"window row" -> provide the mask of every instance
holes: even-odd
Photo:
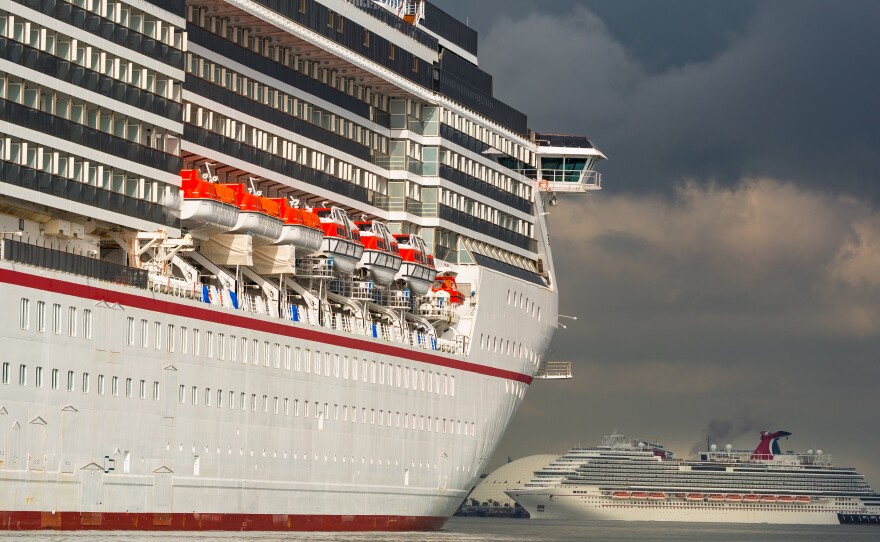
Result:
[[[287,344],[211,331],[202,331],[198,329],[142,319],[138,321],[133,316],[126,319],[126,345],[158,350],[232,362],[248,363],[292,371],[376,384],[455,397],[455,375],[344,355],[308,348],[295,347]]]
[[[124,388],[120,389],[121,379],[117,376],[111,376],[109,384],[109,395],[116,397],[123,391],[125,397],[130,398],[135,397],[135,391],[139,399],[145,400],[149,397],[156,402],[160,399],[160,383],[156,380],[150,385],[146,380],[142,379],[136,382],[131,378],[124,378]],[[59,390],[63,388],[70,392],[80,391],[85,394],[93,393],[93,375],[88,372],[82,372],[78,378],[74,371],[70,370],[64,374],[58,369],[52,369],[49,373],[49,385],[52,390]],[[34,388],[44,388],[44,367],[35,365],[32,375]],[[18,364],[18,386],[28,386],[30,374],[27,364]],[[107,380],[104,374],[96,374],[94,380],[94,392],[100,395],[105,395]],[[11,362],[3,362],[0,374],[0,383],[7,385],[11,384]]]
[[[0,11],[0,37],[5,37],[114,79],[177,102],[181,100],[181,82],[175,80],[167,75],[110,53],[81,40],[65,35],[4,11]]]
[[[508,306],[517,307],[524,310],[526,314],[541,321],[541,307],[533,300],[531,300],[521,292],[518,292],[508,289],[507,294],[507,302]]]
[[[285,114],[302,120],[371,148],[375,151],[384,154],[388,152],[388,138],[331,112],[325,111],[311,103],[290,95],[262,82],[251,79],[234,71],[223,65],[215,63],[188,52],[187,72],[245,97],[273,108]]]
[[[541,356],[523,343],[480,333],[480,348],[488,351],[525,359],[537,367],[540,363]]]
[[[359,82],[355,76],[347,76],[341,73],[340,69],[323,66],[319,59],[312,59],[298,54],[295,48],[279,44],[270,36],[257,36],[248,28],[232,25],[228,16],[212,16],[206,13],[206,9],[200,10],[195,6],[189,6],[188,20],[246,49],[296,71],[373,107],[387,112],[389,108],[389,96]],[[368,33],[363,41],[366,47],[370,46],[371,37]]]
[[[496,208],[440,186],[439,191],[439,198],[441,203],[451,208],[496,225],[508,230],[530,238],[533,237],[534,226],[531,222],[515,217]]]
[[[178,403],[196,406],[226,408],[233,410],[279,414],[289,416],[327,420],[376,425],[441,433],[475,436],[475,422],[404,413],[381,409],[325,403],[261,394],[241,392],[180,384],[178,390]]]
[[[174,198],[173,194],[177,189],[163,182],[143,177],[137,174],[90,160],[81,156],[69,154],[44,145],[19,138],[5,137],[0,133],[0,160],[17,164],[74,181],[131,197],[163,205]]]
[[[440,148],[440,163],[485,182],[507,192],[528,200],[532,200],[532,189],[530,185],[508,176],[489,166],[446,148]]]
[[[47,332],[47,316],[51,319],[49,323],[52,334],[61,335],[64,329],[64,309],[61,304],[52,304],[50,314],[47,315],[47,305],[44,301],[36,301],[33,308],[30,298],[20,298],[20,329],[29,331],[32,327],[38,332]],[[83,308],[79,319],[80,312],[76,306],[68,306],[66,310],[66,329],[68,337],[75,337],[80,336],[86,339],[92,339],[92,310]],[[36,315],[32,316],[32,310]]]
[[[450,126],[522,162],[533,163],[533,153],[526,147],[476,122],[448,109],[442,109],[441,114],[441,122]]]
[[[184,32],[163,20],[126,3],[110,0],[73,0],[69,3],[94,13],[117,24],[119,24],[146,36],[178,49],[183,49]]]
[[[371,172],[343,161],[333,156],[317,151],[258,128],[246,124],[195,104],[187,103],[184,110],[184,122],[221,135],[283,158],[288,161],[295,162],[377,192],[383,193],[387,192],[387,180]]]

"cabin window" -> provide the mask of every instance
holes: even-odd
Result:
[[[148,321],[145,319],[141,319],[141,348],[148,348]]]
[[[51,386],[53,390],[57,390],[59,386],[59,370],[57,369],[53,369],[51,373]]]
[[[126,331],[126,345],[130,346],[134,346],[134,318],[128,316],[127,320]]]
[[[97,386],[97,392],[99,395],[103,395],[105,390],[105,386],[104,385],[105,379],[104,375],[100,374],[98,375]]]
[[[115,397],[118,396],[118,377],[114,375],[111,379],[111,395]]]
[[[154,322],[154,327],[155,341],[154,348],[157,350],[161,350],[162,346],[161,329],[161,322]]]
[[[139,396],[142,401],[146,398],[146,384],[145,380],[140,380],[139,385]]]
[[[90,385],[90,377],[89,373],[83,373],[82,376],[82,393],[86,394],[89,393]]]
[[[92,338],[92,312],[88,309],[83,309],[83,338],[89,340]]]
[[[25,298],[21,298],[20,303],[20,329],[25,330],[29,329],[29,320],[30,316],[29,314],[30,304],[29,299]]]
[[[53,333],[57,335],[61,334],[61,321],[62,317],[61,312],[61,304],[53,304]]]
[[[186,392],[185,385],[181,385],[179,386],[178,397],[178,402],[181,404],[185,403],[186,399]]]
[[[130,378],[126,378],[125,389],[126,397],[131,399],[132,395],[132,379]]]
[[[39,366],[35,368],[35,385],[38,389],[43,387],[43,377],[42,379],[43,368]]]
[[[77,310],[75,306],[70,306],[68,312],[68,331],[69,337],[77,337]]]

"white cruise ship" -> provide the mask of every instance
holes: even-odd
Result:
[[[493,77],[478,67],[476,32],[425,0],[3,0],[0,4],[0,264],[2,367],[0,386],[0,529],[265,530],[404,530],[440,528],[474,485],[535,378],[570,378],[568,365],[543,361],[557,325],[558,290],[545,218],[560,193],[586,194],[601,187],[595,164],[606,157],[585,137],[542,135],[529,130],[526,116],[492,96]]]
[[[874,493],[861,475],[853,469],[833,466],[830,456],[819,450],[805,453],[781,452],[777,441],[791,433],[761,431],[761,442],[754,451],[734,450],[728,444],[723,452],[713,445],[696,460],[679,460],[660,445],[638,440],[630,441],[616,433],[606,438],[602,445],[592,448],[576,448],[536,473],[533,479],[520,488],[511,488],[506,493],[537,519],[586,519],[646,521],[801,524],[880,523],[880,495]]]

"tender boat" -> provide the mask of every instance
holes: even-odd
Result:
[[[759,495],[751,494],[749,495],[745,495],[743,498],[743,502],[748,503],[755,503],[760,502],[761,498]]]
[[[291,206],[285,198],[269,198],[279,206],[279,214],[284,222],[281,235],[273,244],[280,245],[290,244],[301,251],[303,255],[308,255],[320,250],[323,239],[323,232],[319,219],[314,213]]]
[[[355,225],[341,208],[332,207],[330,208],[316,208],[312,211],[318,216],[323,232],[323,238],[321,248],[321,253],[333,262],[334,272],[338,275],[351,275],[354,271],[364,252],[364,247],[360,240],[359,234]]]
[[[726,501],[731,502],[742,502],[743,500],[743,496],[738,494],[731,494],[726,496]]]
[[[777,497],[774,495],[765,495],[761,497],[761,501],[759,502],[766,503],[773,503],[777,502]]]
[[[648,500],[655,500],[653,501],[665,500],[667,497],[666,493],[658,492],[653,492],[655,493],[650,493],[648,496]]]
[[[805,496],[801,495],[803,496],[796,496],[795,498],[795,502],[799,504],[808,504],[812,502],[812,498],[809,496]]]
[[[356,223],[364,250],[358,267],[366,270],[373,281],[377,284],[385,286],[393,282],[402,262],[397,242],[390,232],[385,224],[377,221],[363,221]]]
[[[189,233],[198,238],[204,239],[216,234],[226,232],[235,226],[240,211],[235,199],[235,194],[225,186],[216,183],[216,177],[212,177],[209,171],[203,175],[197,170],[180,170],[181,182],[181,190],[183,198],[181,206],[181,226],[188,229]]]
[[[431,290],[433,295],[440,298],[448,298],[448,303],[455,305],[461,305],[464,301],[464,297],[458,289],[457,283],[454,274],[449,273],[437,276]]]
[[[793,496],[788,495],[778,496],[777,502],[782,503],[794,503],[795,501],[795,497]]]
[[[648,493],[644,492],[634,492],[631,494],[631,498],[635,500],[647,500],[648,498]]]
[[[397,280],[404,280],[414,295],[426,295],[437,276],[437,272],[433,257],[424,241],[418,236],[414,234],[398,234],[394,236],[398,244],[403,262],[396,276]]]
[[[708,497],[708,501],[713,502],[722,502],[725,500],[725,496],[722,494],[710,494]]]
[[[630,493],[628,492],[617,491],[612,494],[612,498],[614,499],[621,500],[629,499],[630,497]]]
[[[701,501],[705,500],[705,495],[701,493],[691,493],[686,496],[686,500],[689,501]]]
[[[252,193],[242,184],[227,184],[219,186],[229,187],[235,195],[235,199],[240,211],[235,225],[228,233],[248,234],[252,236],[254,244],[272,244],[282,235],[283,221],[279,214],[278,204],[268,199]]]

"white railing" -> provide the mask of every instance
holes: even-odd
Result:
[[[547,379],[572,379],[571,362],[553,362],[543,361],[540,366],[534,378]]]

